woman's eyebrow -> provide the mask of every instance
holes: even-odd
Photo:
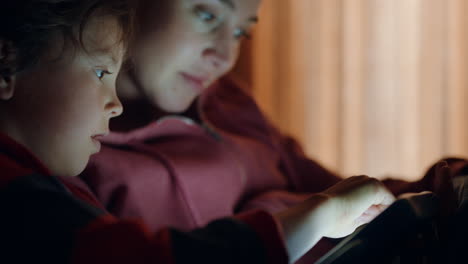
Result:
[[[220,2],[232,10],[235,10],[236,8],[236,7],[233,1],[231,0],[219,0],[219,2]],[[258,23],[258,18],[259,17],[255,16],[248,19],[248,21],[252,23]]]
[[[259,19],[256,15],[255,17],[252,17],[248,19],[248,21],[255,24],[258,23]]]
[[[237,9],[236,8],[236,7],[233,1],[231,0],[219,0],[219,2],[223,3],[225,5],[229,8],[233,10]]]

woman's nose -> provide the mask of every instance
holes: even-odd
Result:
[[[208,61],[212,65],[209,65],[213,67],[218,70],[225,71],[229,69],[233,65],[235,60],[236,60],[239,46],[239,40],[235,38],[232,34],[226,34],[217,38],[212,45],[204,50],[202,55],[204,59]]]

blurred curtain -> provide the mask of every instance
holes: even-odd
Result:
[[[320,161],[326,166],[346,175],[365,174],[380,177],[391,175],[409,179],[417,179],[430,164],[443,156],[452,155],[468,156],[468,9],[468,0],[264,0],[260,16],[260,22],[241,62],[246,65],[245,60],[251,62],[251,73],[248,77],[252,84],[254,95],[271,120],[285,132],[297,138],[311,157]]]

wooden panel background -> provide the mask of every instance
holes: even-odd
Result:
[[[251,72],[249,79],[253,85],[253,92],[259,103],[271,120],[283,130],[299,139],[308,154],[325,165],[346,175],[365,174],[380,177],[391,175],[411,180],[418,178],[427,167],[442,156],[453,155],[468,156],[468,103],[468,71],[468,1],[464,0],[296,0],[292,1],[264,0],[260,16],[260,22],[250,43],[247,61],[251,62]]]

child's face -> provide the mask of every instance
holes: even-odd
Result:
[[[116,77],[119,70],[124,52],[123,46],[119,44],[120,30],[116,19],[109,17],[98,17],[90,19],[84,31],[83,40],[86,51],[78,47],[74,54],[72,48],[67,48],[61,57],[60,61],[52,61],[61,51],[61,45],[46,58],[41,60],[37,66],[30,70],[16,75],[16,83],[13,98],[3,103],[2,128],[8,134],[31,150],[55,175],[66,176],[73,176],[79,174],[85,167],[90,156],[99,151],[100,147],[97,137],[108,133],[108,127],[109,119],[122,113],[122,107],[116,95],[115,86]]]
[[[256,20],[260,0],[164,0],[165,6],[157,5],[147,11],[146,19],[143,23],[144,30],[142,36],[138,39],[133,58],[136,65],[136,78],[148,99],[157,107],[168,112],[180,112],[185,110],[202,91],[232,68],[238,57],[238,52],[241,39],[250,31]]]

